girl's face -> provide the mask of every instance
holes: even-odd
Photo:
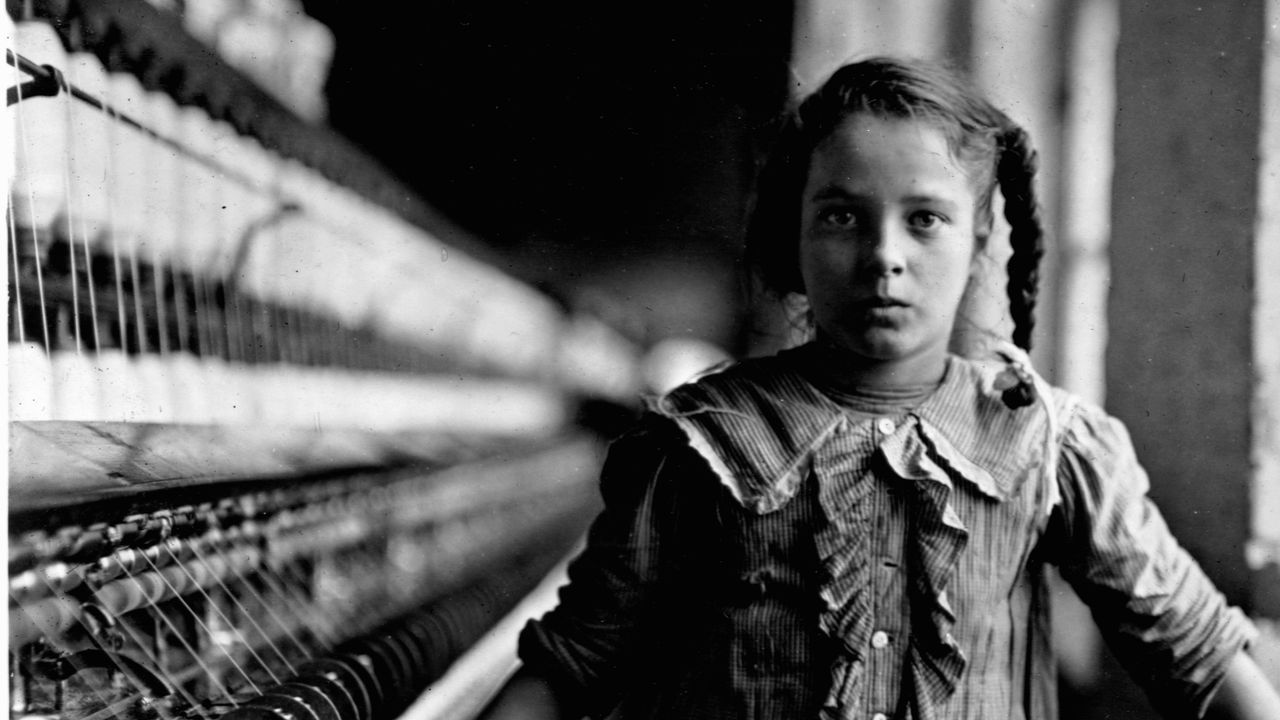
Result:
[[[963,169],[955,163],[943,133],[925,122],[900,119],[884,119],[863,113],[847,117],[814,151],[801,202],[800,271],[818,331],[843,350],[874,363],[907,361],[944,362],[959,302],[975,264],[977,245],[975,230],[976,196]]]

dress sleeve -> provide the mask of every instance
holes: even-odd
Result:
[[[1156,507],[1148,498],[1149,480],[1136,458],[1129,435],[1122,424],[1096,407],[1082,406],[1067,425],[1058,476],[1062,499],[1059,516],[1065,540],[1057,551],[1059,568],[1087,604],[1113,651],[1158,708],[1169,717],[1202,716],[1235,654],[1257,634],[1243,613],[1230,606],[1186,551],[1177,544]]]
[[[568,566],[569,581],[559,592],[559,605],[540,619],[528,622],[519,639],[519,655],[525,667],[553,684],[573,710],[593,716],[605,713],[617,703],[639,649],[638,634],[642,619],[653,605],[663,548],[662,520],[670,516],[666,477],[674,472],[671,456],[674,429],[665,427],[658,418],[646,418],[639,428],[616,440],[610,449],[603,467],[600,484],[604,507],[591,526],[584,551]]]

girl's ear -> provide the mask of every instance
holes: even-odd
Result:
[[[986,251],[990,235],[990,228],[984,229],[979,229],[975,231],[973,249],[971,256],[969,273],[971,277],[975,276],[981,265],[982,256]]]
[[[801,267],[801,246],[802,242],[797,231],[797,236],[793,246],[794,250],[794,256],[792,264],[792,268],[793,272],[791,286],[786,293],[798,295],[807,296],[807,292]]]
[[[976,229],[974,234],[975,242],[974,241],[975,252],[985,252],[987,248],[992,232],[991,224],[989,222],[985,227],[981,227]]]

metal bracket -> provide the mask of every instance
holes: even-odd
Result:
[[[6,59],[8,63],[32,76],[31,80],[6,89],[6,106],[11,106],[23,100],[36,97],[54,97],[67,87],[61,71],[51,65],[37,65],[6,49]]]

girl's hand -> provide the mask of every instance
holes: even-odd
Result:
[[[493,702],[480,716],[480,720],[573,720],[557,697],[550,684],[539,677],[522,669],[507,683]]]

